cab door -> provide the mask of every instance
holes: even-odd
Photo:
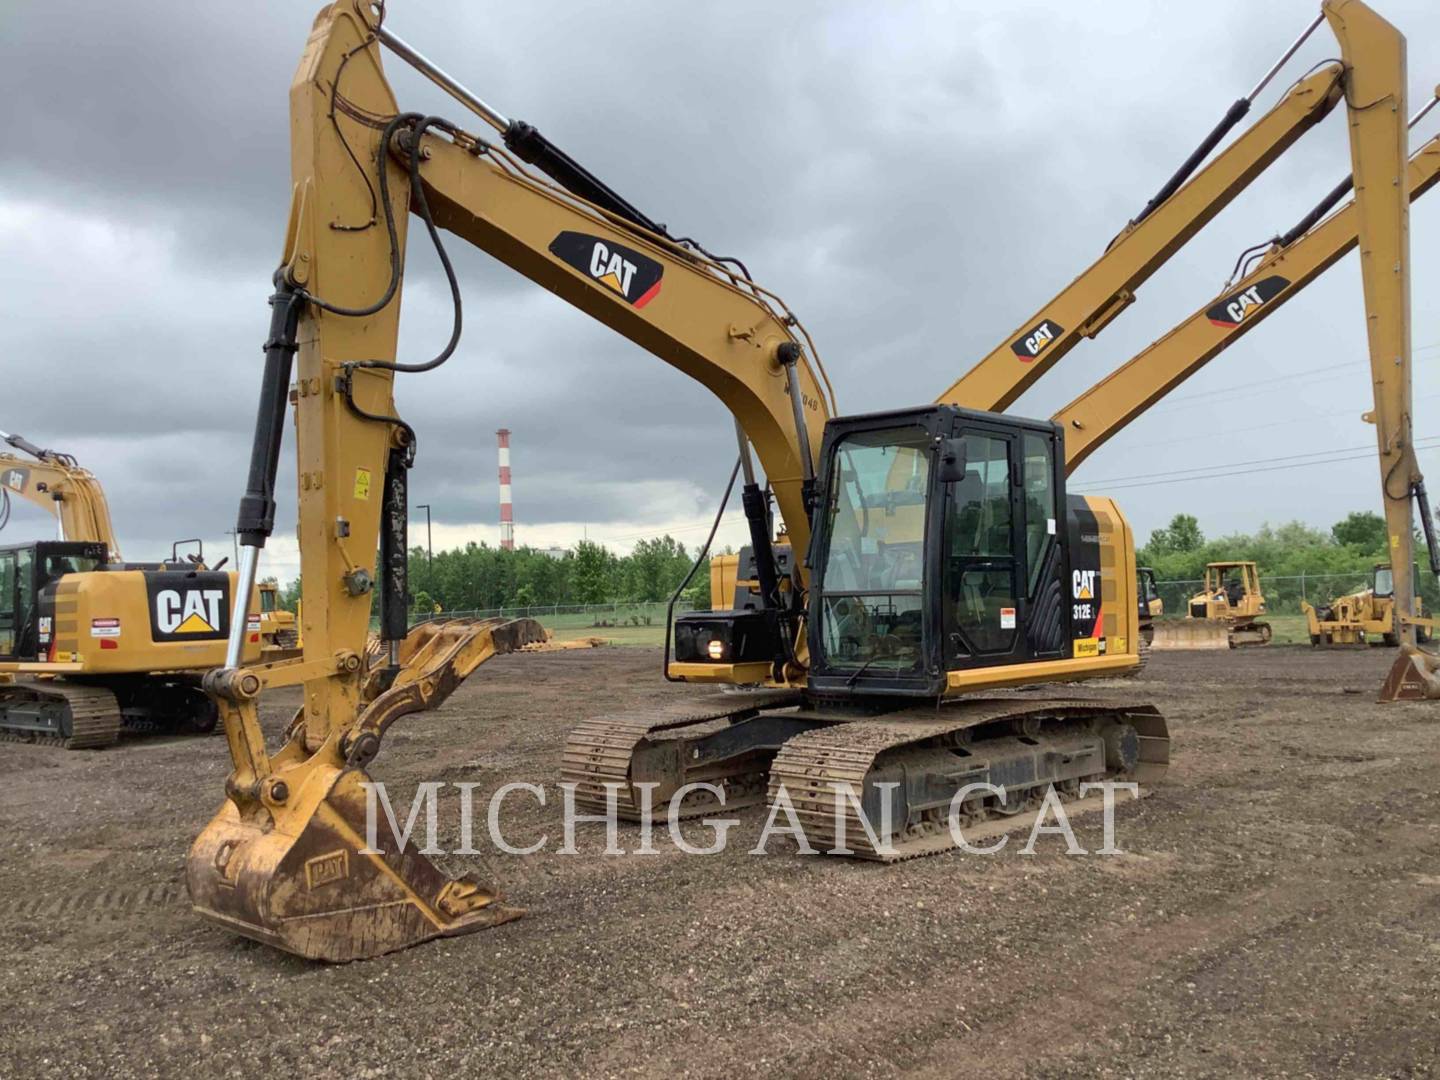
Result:
[[[1064,656],[1068,636],[1068,610],[1064,601],[1065,553],[1057,510],[1062,494],[1057,437],[1054,432],[963,420],[956,431],[963,447],[964,477],[947,483],[943,526],[942,611],[947,669],[954,670]]]
[[[20,659],[17,653],[19,614],[17,551],[4,549],[0,554],[0,660],[15,660]]]

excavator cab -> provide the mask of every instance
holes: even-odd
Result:
[[[1071,566],[1057,508],[1065,503],[1062,435],[1057,425],[938,405],[830,420],[826,425],[817,477],[815,525],[808,559],[812,577],[808,608],[809,690],[832,697],[894,696],[939,697],[946,691],[949,672],[1068,657],[1072,614],[1093,627],[1100,609],[1096,566],[1075,591],[1073,607],[1064,599]],[[797,611],[749,606],[683,615],[675,622],[676,654],[670,673],[697,681],[760,682],[783,666]]]
[[[1061,435],[1056,425],[942,406],[830,420],[822,447],[816,523],[810,556],[810,688],[819,693],[937,696],[945,691],[947,672],[1067,656],[1069,609],[1062,601],[1069,565],[1057,510],[1064,498]]]
[[[0,547],[0,661],[14,662],[44,660],[49,647],[51,635],[49,621],[41,615],[41,595],[63,575],[93,571],[105,565],[108,557],[105,545],[90,542],[41,541],[36,543]]]

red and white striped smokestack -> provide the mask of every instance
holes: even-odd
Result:
[[[509,442],[510,430],[500,428],[497,432],[498,444],[500,504],[500,549],[505,550],[514,550],[514,530],[511,485],[511,471]]]

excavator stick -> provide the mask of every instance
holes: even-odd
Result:
[[[1213,620],[1188,619],[1158,620],[1154,623],[1154,635],[1150,647],[1156,651],[1228,650],[1231,646],[1229,628],[1225,623]]]
[[[378,752],[385,730],[401,716],[438,707],[470,672],[494,655],[516,651],[545,637],[535,621],[492,619],[421,624],[398,644],[399,667],[385,690],[374,693],[351,729],[333,733],[313,752],[307,749],[304,708],[292,723],[285,746],[271,759],[266,753],[255,706],[263,680],[247,669],[214,671],[206,685],[221,707],[236,769],[227,788],[227,801],[192,846],[187,865],[187,885],[197,913],[240,934],[310,959],[338,962],[370,958],[436,938],[472,932],[520,917],[521,910],[501,904],[499,894],[468,875],[451,880],[407,839],[402,844],[376,823],[385,816],[366,766]],[[366,695],[379,688],[379,671],[371,671],[364,682]]]

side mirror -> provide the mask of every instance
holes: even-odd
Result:
[[[949,438],[941,443],[939,466],[939,478],[941,482],[950,483],[962,481],[966,477],[967,457],[964,438]]]

